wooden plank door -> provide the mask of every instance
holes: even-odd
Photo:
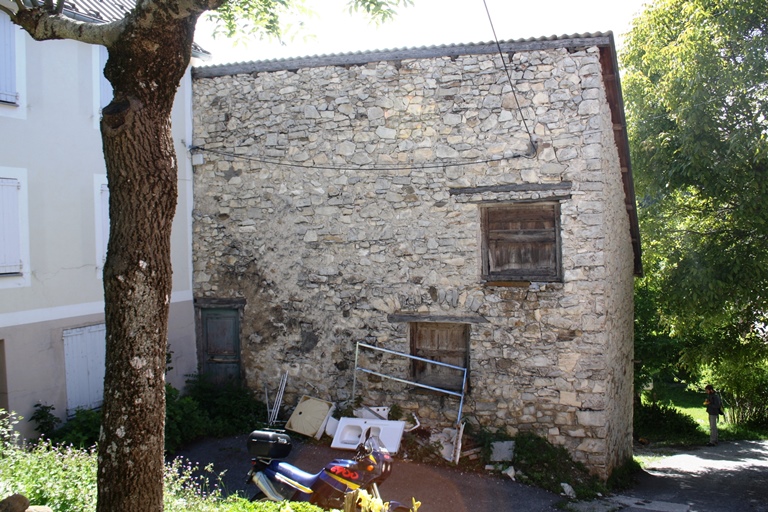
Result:
[[[201,312],[203,359],[202,372],[215,383],[222,384],[233,381],[238,383],[240,379],[240,310],[227,308],[203,308]]]
[[[464,368],[468,368],[469,350],[469,335],[470,331],[469,324],[413,322],[411,326],[411,345],[412,355]],[[461,371],[420,361],[414,359],[413,366],[414,381],[443,389],[461,391],[463,382]]]

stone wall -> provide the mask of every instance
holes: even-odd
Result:
[[[597,48],[525,50],[514,54],[508,68],[516,85],[514,94],[499,55],[472,54],[378,61],[357,65],[330,65],[199,78],[194,81],[194,144],[202,149],[204,162],[195,168],[194,251],[195,296],[199,298],[245,298],[246,304],[241,332],[245,378],[254,390],[276,385],[282,372],[289,371],[286,404],[293,404],[302,393],[340,403],[351,398],[357,341],[406,353],[411,352],[405,315],[458,318],[471,324],[469,373],[471,388],[462,412],[472,421],[513,434],[529,429],[561,445],[603,477],[631,454],[632,394],[632,247],[616,146]],[[492,285],[481,280],[479,204],[549,199],[560,202],[563,282]],[[394,382],[359,375],[357,390],[371,406],[398,404],[432,427],[446,426],[456,420],[457,400]],[[368,361],[408,378],[408,366],[381,356]],[[530,154],[530,139],[536,141],[537,154]]]

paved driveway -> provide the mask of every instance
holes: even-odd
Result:
[[[636,485],[624,494],[627,499],[622,502],[639,510],[644,510],[704,512],[768,512],[768,442],[764,441],[723,442],[714,447],[703,447],[688,451],[679,451],[670,456],[653,460],[646,468],[646,472],[640,476]],[[663,508],[662,503],[676,504],[677,508]]]
[[[580,512],[639,511],[662,512],[768,512],[768,442],[742,441],[672,453],[667,451],[664,457],[654,458],[632,488],[617,495],[587,503],[570,503],[565,509]],[[411,462],[396,461],[392,475],[381,487],[383,499],[409,503],[412,496],[422,502],[421,512],[553,512],[562,509],[563,497],[500,477],[462,472],[453,468],[439,468]],[[231,438],[200,442],[177,454],[203,466],[212,462],[216,471],[226,471],[222,481],[226,492],[252,493],[253,487],[244,485],[244,476],[251,464],[246,448],[247,435]],[[332,458],[349,458],[353,453],[297,441],[288,461],[307,471],[316,473]],[[637,454],[648,454],[647,449]]]

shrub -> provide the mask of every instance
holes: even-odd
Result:
[[[187,381],[187,394],[198,403],[202,410],[206,411],[210,419],[210,424],[207,434],[216,437],[225,437],[249,432],[266,423],[267,419],[267,409],[264,403],[256,399],[251,391],[241,384],[233,381],[222,385],[213,383],[210,379],[203,375],[195,375]]]
[[[30,418],[29,421],[36,423],[35,430],[45,437],[50,437],[61,421],[52,411],[55,410],[55,406],[38,403],[34,405],[35,411]]]
[[[18,436],[12,428],[19,421],[17,417],[0,409],[0,496],[6,496],[16,493],[24,494],[34,505],[47,506],[58,512],[81,512],[96,509],[97,457],[93,449],[79,449],[72,446],[59,446],[52,444],[50,440],[43,439],[31,448],[18,444]],[[166,465],[164,477],[164,511],[169,512],[259,512],[319,512],[323,510],[308,503],[252,503],[242,498],[234,496],[223,499],[219,490],[208,486],[210,467],[202,470],[179,458]]]
[[[250,390],[236,383],[229,383],[223,386],[215,385],[208,378],[196,376],[189,380],[188,393],[184,396],[176,389],[170,385],[166,385],[166,401],[165,448],[167,452],[173,453],[186,444],[205,436],[222,437],[246,433],[265,424],[267,417],[266,405],[256,399]],[[73,417],[57,429],[54,428],[59,420],[52,414],[53,406],[37,404],[37,409],[30,420],[37,423],[36,430],[56,444],[71,444],[80,448],[86,448],[94,445],[98,441],[101,419],[101,412],[97,410],[78,410]]]
[[[71,446],[59,448],[53,445],[50,440],[43,439],[30,449],[19,444],[12,431],[13,424],[18,422],[13,416],[0,409],[0,457],[3,461],[0,465],[0,497],[16,493],[24,494],[34,504],[48,506],[60,512],[78,512],[95,509],[96,489],[96,454],[91,450],[81,450]]]
[[[608,488],[614,491],[620,491],[630,488],[635,482],[635,476],[642,472],[642,465],[633,458],[629,458],[620,466],[614,469],[607,481],[606,484]]]
[[[657,402],[646,404],[638,400],[635,404],[634,411],[634,435],[636,439],[643,438],[653,441],[699,442],[704,434],[693,417],[687,414],[682,413],[672,406],[661,404]]]
[[[165,450],[169,453],[174,453],[181,447],[207,434],[210,428],[210,419],[207,413],[203,410],[198,402],[189,396],[181,396],[179,391],[169,384],[166,387],[166,412],[165,435]]]
[[[72,445],[79,448],[88,448],[93,446],[97,443],[99,435],[101,422],[101,410],[94,410],[78,409],[73,417],[68,420],[63,426],[53,431],[50,435],[50,440],[55,444]]]

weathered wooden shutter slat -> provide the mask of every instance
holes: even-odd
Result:
[[[536,203],[484,208],[483,215],[484,238],[483,251],[483,274],[487,279],[510,280],[558,280],[560,275],[559,260],[559,205],[552,203],[540,204]]]
[[[548,242],[553,243],[556,239],[555,234],[551,228],[547,230],[537,230],[502,231],[496,231],[489,233],[489,241],[500,241],[522,243]]]
[[[435,323],[413,323],[411,333],[412,353],[417,356],[436,361],[460,367],[467,367],[468,359],[469,326],[465,324]],[[418,382],[446,389],[460,389],[462,384],[460,372],[444,367],[415,360],[413,366],[414,377]]]

